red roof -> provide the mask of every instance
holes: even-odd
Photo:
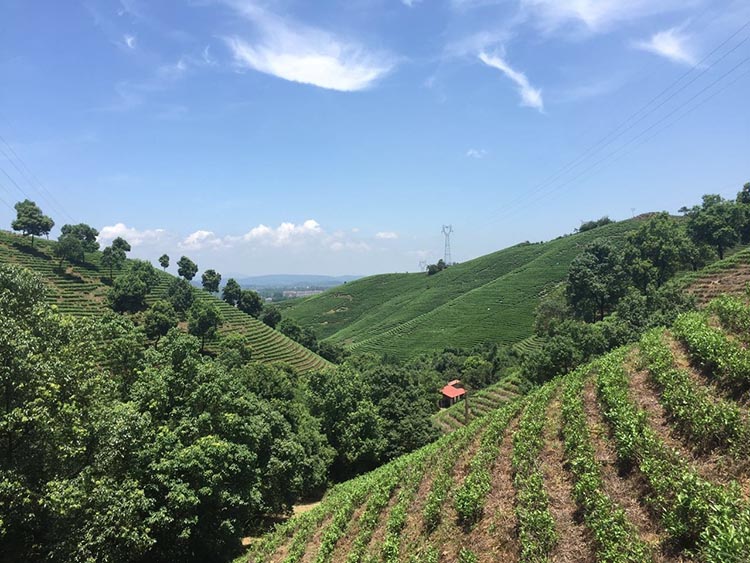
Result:
[[[453,379],[455,380],[450,381],[447,385],[456,387],[457,386],[462,382],[458,379]]]
[[[442,394],[447,397],[452,398],[460,397],[466,393],[465,389],[457,388],[451,385],[446,385],[441,391]]]

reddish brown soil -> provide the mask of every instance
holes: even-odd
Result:
[[[745,291],[745,284],[750,282],[750,264],[741,263],[736,265],[730,270],[716,273],[701,279],[697,280],[686,289],[687,292],[695,295],[699,305],[705,305],[707,302],[721,294],[727,293],[738,295],[743,295]]]
[[[547,419],[544,430],[544,445],[540,454],[544,479],[545,488],[549,497],[550,511],[554,519],[558,540],[551,556],[551,561],[565,563],[570,562],[582,563],[595,562],[593,543],[585,526],[578,516],[578,510],[573,495],[573,483],[571,474],[565,469],[564,448],[560,435],[561,423],[561,406],[559,397],[554,397],[550,403],[546,415]]]

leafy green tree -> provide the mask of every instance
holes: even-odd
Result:
[[[427,269],[428,277],[444,270],[447,266],[443,260],[444,259],[440,259],[436,264],[432,264],[428,265]]]
[[[190,308],[194,301],[194,296],[193,289],[189,282],[183,279],[178,278],[174,278],[170,283],[167,289],[167,299],[172,305],[175,310],[180,313],[184,313]]]
[[[258,318],[263,308],[263,303],[262,299],[258,293],[252,290],[242,290],[240,298],[237,304],[238,309],[255,318]]]
[[[290,318],[282,319],[278,325],[278,330],[289,338],[297,342],[299,342],[302,338],[302,327],[294,320]]]
[[[216,293],[219,291],[219,287],[221,280],[221,275],[213,269],[207,269],[202,275],[202,285],[204,289],[210,293]]]
[[[219,343],[220,352],[217,359],[221,363],[228,368],[238,368],[250,362],[252,358],[252,351],[249,338],[244,335],[236,333],[231,333],[222,337]]]
[[[184,278],[185,280],[190,281],[193,279],[197,272],[198,268],[196,264],[186,256],[182,256],[177,263],[178,267],[178,275]]]
[[[176,327],[178,323],[177,315],[172,305],[168,301],[162,300],[158,300],[151,305],[144,314],[143,321],[147,336],[155,341],[155,347],[158,346],[159,339],[168,333],[170,329]]]
[[[59,258],[59,268],[62,268],[63,262],[64,260],[68,260],[71,264],[81,264],[84,260],[84,251],[82,243],[76,236],[69,234],[62,234],[58,239],[57,243],[53,249],[53,253],[55,257]]]
[[[33,248],[34,236],[48,235],[54,225],[54,221],[49,217],[43,214],[42,210],[31,200],[26,199],[23,201],[16,203],[14,207],[17,213],[16,219],[12,222],[11,226],[14,231],[21,231],[24,237],[30,234]]]
[[[166,253],[161,256],[160,255],[159,262],[160,266],[166,271],[166,270],[169,266],[170,262],[170,258],[169,257]]]
[[[114,311],[122,313],[128,312],[133,313],[146,309],[146,296],[148,292],[148,286],[142,277],[132,272],[119,276],[114,282],[108,294],[108,302],[110,306]]]
[[[263,322],[263,323],[272,328],[276,328],[281,319],[281,314],[279,310],[275,306],[271,305],[265,305],[259,319]]]
[[[464,362],[462,369],[462,382],[471,389],[481,389],[491,384],[495,380],[492,363],[480,356],[476,355],[470,355]]]
[[[742,204],[750,204],[750,182],[745,183],[741,191],[737,195],[736,202]]]
[[[201,339],[201,351],[203,351],[207,339],[212,339],[223,322],[221,314],[218,308],[212,303],[201,301],[196,301],[190,308],[188,312],[188,329],[189,333]]]
[[[603,319],[607,311],[611,310],[626,290],[626,277],[623,272],[621,255],[613,245],[607,241],[597,240],[586,247],[584,251],[574,259],[569,270],[567,280],[567,290],[568,300],[576,316],[590,321],[596,318]]]
[[[152,291],[159,282],[159,274],[149,261],[141,260],[130,260],[129,274],[130,273],[140,278],[146,285],[148,292]]]
[[[96,241],[99,234],[97,230],[83,222],[78,224],[74,225],[67,224],[62,226],[61,233],[64,236],[72,236],[79,240],[85,257],[85,253],[89,252],[94,252],[99,249],[99,243]]]
[[[128,241],[121,237],[117,237],[112,241],[111,246],[112,248],[126,253],[131,251],[131,246]]]
[[[695,206],[690,209],[682,208],[688,218],[687,231],[692,240],[698,245],[704,244],[714,247],[720,259],[724,258],[724,252],[739,241],[739,233],[741,218],[741,208],[734,202],[725,200],[720,195],[710,194],[704,195],[701,206]]]
[[[347,358],[349,354],[342,345],[324,341],[317,343],[317,352],[320,356],[329,361],[336,364],[340,364]]]
[[[237,305],[241,298],[242,290],[240,286],[234,278],[230,278],[225,285],[222,294],[222,299],[226,302],[233,306],[237,306]]]
[[[689,266],[691,248],[692,244],[683,226],[666,212],[662,212],[653,216],[639,226],[637,230],[629,234],[625,251],[625,268],[630,272],[637,287],[644,291],[650,282],[654,282],[658,288],[674,276],[678,271]]]

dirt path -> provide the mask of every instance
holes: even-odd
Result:
[[[546,415],[547,419],[544,429],[544,445],[540,454],[544,478],[544,484],[550,501],[550,512],[554,519],[558,540],[550,559],[554,562],[588,563],[595,561],[593,543],[587,530],[580,518],[573,494],[573,486],[572,475],[565,469],[564,446],[560,435],[561,425],[561,402],[558,394],[549,404]]]
[[[512,468],[511,464],[513,444],[513,435],[518,426],[518,417],[511,422],[505,433],[500,448],[499,454],[492,472],[491,490],[486,500],[483,518],[472,531],[467,539],[467,544],[479,557],[479,561],[490,563],[501,561],[517,561],[519,556],[519,546],[517,534],[517,522],[514,509],[514,502],[515,494],[512,477]]]
[[[644,503],[648,490],[648,485],[640,471],[635,470],[625,473],[620,471],[613,443],[609,437],[608,426],[603,418],[597,399],[594,379],[590,378],[585,384],[583,392],[583,402],[587,425],[597,460],[601,465],[604,492],[623,509],[629,521],[635,526],[642,541],[654,547],[655,558],[657,563],[683,560],[663,552],[662,542],[664,535],[656,518]]]

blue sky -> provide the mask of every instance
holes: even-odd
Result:
[[[154,259],[163,253],[191,256],[201,266],[229,274],[298,273],[353,274],[415,270],[420,260],[436,261],[443,254],[442,223],[453,224],[453,259],[461,261],[525,240],[546,240],[573,230],[581,221],[607,215],[618,220],[644,211],[675,210],[709,192],[733,196],[750,177],[750,109],[750,4],[744,1],[668,0],[323,0],[0,1],[0,224],[6,229],[15,213],[8,206],[29,196],[58,222],[87,222],[101,230],[103,244],[121,234],[132,243],[134,256]]]

